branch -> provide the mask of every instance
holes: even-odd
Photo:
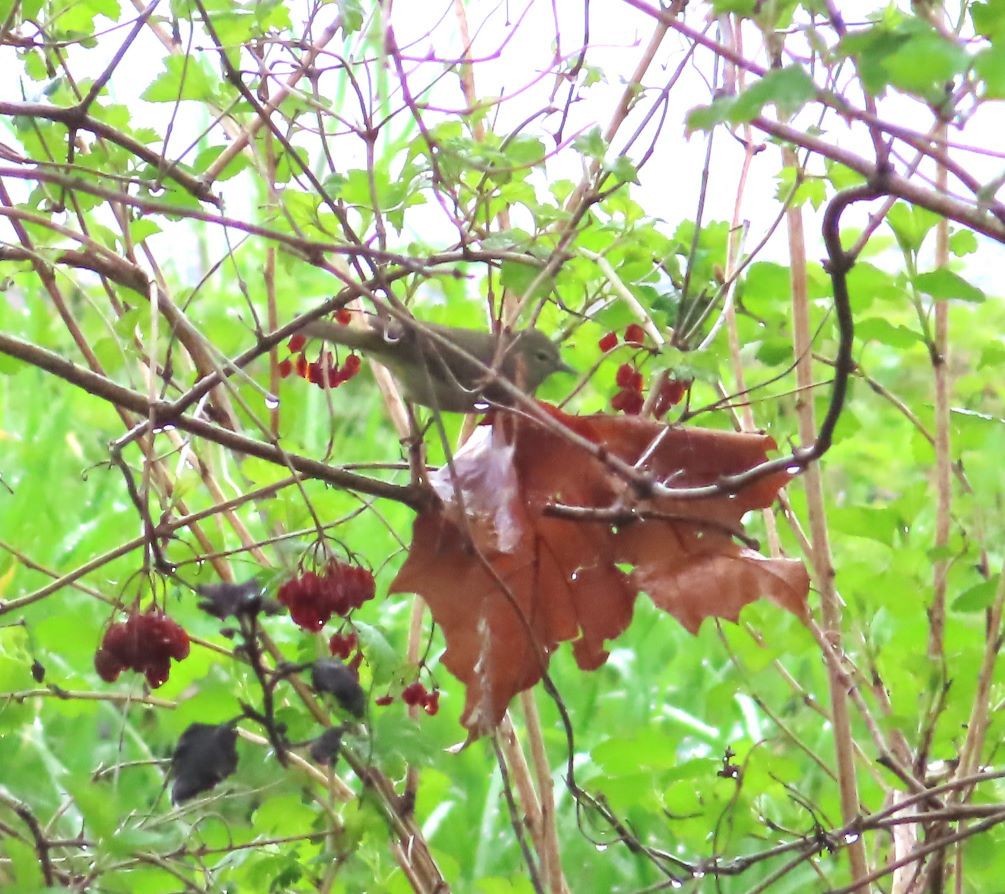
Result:
[[[84,130],[119,146],[156,169],[159,174],[164,175],[175,181],[194,197],[217,207],[221,207],[221,199],[213,194],[210,187],[174,164],[168,162],[156,151],[88,114],[83,104],[67,108],[38,103],[0,101],[0,115],[15,117],[38,118],[63,124],[71,131]],[[32,159],[32,164],[42,164]]]
[[[279,448],[192,417],[174,413],[170,404],[151,402],[148,398],[105,377],[89,371],[50,351],[0,332],[0,352],[30,364],[111,403],[152,419],[157,427],[171,425],[245,455],[253,456],[343,488],[400,502],[414,509],[420,508],[429,499],[425,491],[414,487],[396,485],[341,470],[301,455],[288,453]]]

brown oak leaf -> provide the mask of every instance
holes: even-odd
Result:
[[[416,592],[427,602],[447,641],[443,664],[467,686],[463,723],[476,735],[498,724],[513,696],[540,681],[551,652],[563,641],[571,641],[578,665],[593,670],[607,659],[605,644],[629,626],[636,595],[642,590],[693,634],[707,616],[735,620],[745,605],[764,595],[804,619],[809,581],[803,565],[796,560],[766,558],[734,541],[745,512],[769,506],[790,476],[783,471],[760,477],[735,494],[685,500],[662,497],[642,500],[603,461],[562,435],[527,419],[501,415],[480,430],[432,481],[441,502],[416,518],[409,555],[392,585],[392,592]],[[667,426],[634,416],[570,416],[542,404],[566,428],[668,486],[684,488],[710,484],[762,462],[775,444],[769,436]],[[600,520],[559,518],[548,512],[556,504],[599,510],[636,509],[639,519]]]

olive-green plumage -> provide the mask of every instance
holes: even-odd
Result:
[[[422,323],[424,329],[442,337],[480,362],[473,362],[415,327],[405,326],[396,321],[364,329],[341,325],[327,320],[316,320],[305,325],[301,331],[305,335],[319,338],[360,351],[387,367],[395,376],[409,400],[441,411],[472,412],[487,404],[510,405],[512,396],[493,379],[492,369],[528,394],[532,394],[542,382],[555,372],[572,371],[562,360],[557,346],[538,330],[526,329],[502,338],[484,331]]]

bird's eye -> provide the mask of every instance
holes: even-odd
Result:
[[[537,360],[543,363],[548,362],[551,358],[549,353],[544,350],[539,350],[536,355]]]

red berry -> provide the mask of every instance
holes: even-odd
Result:
[[[145,664],[144,672],[150,687],[155,689],[160,687],[168,678],[169,674],[170,662],[168,657],[158,657],[149,659]]]
[[[289,376],[294,368],[291,360],[288,358],[279,362],[278,367],[278,373],[281,378],[285,378]]]
[[[308,378],[308,374],[309,364],[304,354],[301,353],[296,356],[295,365],[296,372],[298,376],[305,379]]]
[[[645,333],[642,327],[638,323],[634,323],[626,327],[624,337],[626,343],[641,346],[645,343]]]
[[[440,691],[437,689],[427,695],[424,701],[423,707],[427,714],[432,716],[438,713],[439,707],[439,701]]]
[[[644,405],[644,399],[638,391],[623,389],[617,393],[611,401],[611,406],[616,410],[620,410],[629,415],[638,415]]]
[[[331,616],[332,612],[320,597],[317,574],[308,571],[304,576],[286,581],[280,588],[277,595],[279,602],[286,605],[294,622],[304,630],[319,631]]]
[[[121,673],[123,666],[115,656],[109,651],[104,648],[99,648],[95,654],[94,663],[96,671],[103,680],[110,683],[115,681]]]
[[[401,695],[402,701],[409,706],[416,706],[425,704],[427,696],[427,691],[421,682],[416,681],[405,687]]]
[[[292,353],[297,353],[301,351],[306,343],[306,337],[302,334],[297,333],[291,337],[288,343],[288,350]]]
[[[613,330],[604,335],[598,342],[598,346],[601,351],[605,353],[613,349],[618,344],[618,336]]]
[[[381,706],[386,706],[392,704],[394,700],[393,696],[389,694],[379,697],[374,700],[376,705]]]
[[[625,363],[619,366],[616,375],[616,384],[621,388],[627,390],[641,392],[643,384],[643,376],[633,365]]]
[[[343,307],[334,312],[334,317],[337,322],[342,325],[348,325],[351,319],[351,315],[349,310]]]
[[[361,367],[361,359],[359,355],[354,354],[350,354],[345,360],[343,364],[343,375],[346,381],[358,373]]]

